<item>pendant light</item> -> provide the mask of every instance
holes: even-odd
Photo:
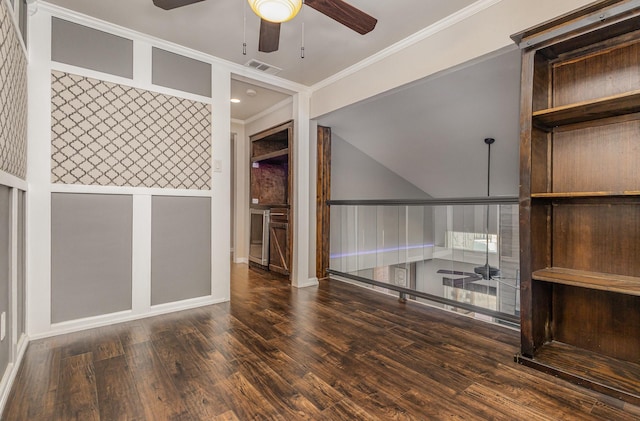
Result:
[[[302,0],[248,0],[248,2],[254,12],[261,18],[270,22],[278,23],[287,21],[295,17],[302,7]]]

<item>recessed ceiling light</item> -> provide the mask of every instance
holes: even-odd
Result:
[[[240,99],[236,98],[232,98],[230,101],[232,102],[230,103],[239,103],[241,102]]]

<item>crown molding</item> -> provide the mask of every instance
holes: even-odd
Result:
[[[315,84],[311,86],[311,92],[315,92],[355,73],[390,56],[434,35],[481,12],[490,7],[491,7],[503,0],[479,0],[474,3],[430,25],[400,41],[357,63]]]

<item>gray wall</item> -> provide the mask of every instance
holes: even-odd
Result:
[[[55,61],[98,71],[128,78],[133,78],[133,41],[111,34],[53,17],[52,22],[52,35],[51,58]]]
[[[10,285],[10,190],[7,186],[0,185],[0,312],[6,312],[6,335],[4,339],[0,344],[0,376],[4,373],[7,366],[11,360],[12,321],[10,303],[11,290]]]
[[[131,309],[132,301],[132,197],[122,195],[70,194],[54,193],[52,197],[52,213],[51,217],[52,233],[52,322],[54,323]]]
[[[331,169],[331,198],[335,200],[342,199],[427,199],[429,195],[344,140],[334,134],[332,138]]]
[[[211,65],[197,60],[186,57],[160,49],[154,47],[152,50],[152,84],[171,88],[204,96],[211,97]]]
[[[151,270],[151,304],[155,305],[210,295],[211,291],[211,199],[202,197],[175,197],[155,196],[152,200],[152,247]]]

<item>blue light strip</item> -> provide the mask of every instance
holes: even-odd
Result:
[[[334,254],[330,255],[330,259],[369,255],[380,253],[385,253],[399,251],[405,251],[418,249],[425,248],[433,248],[435,244],[424,244],[422,245],[417,245],[404,247],[400,247],[381,249],[377,249],[365,251],[340,254]]]

